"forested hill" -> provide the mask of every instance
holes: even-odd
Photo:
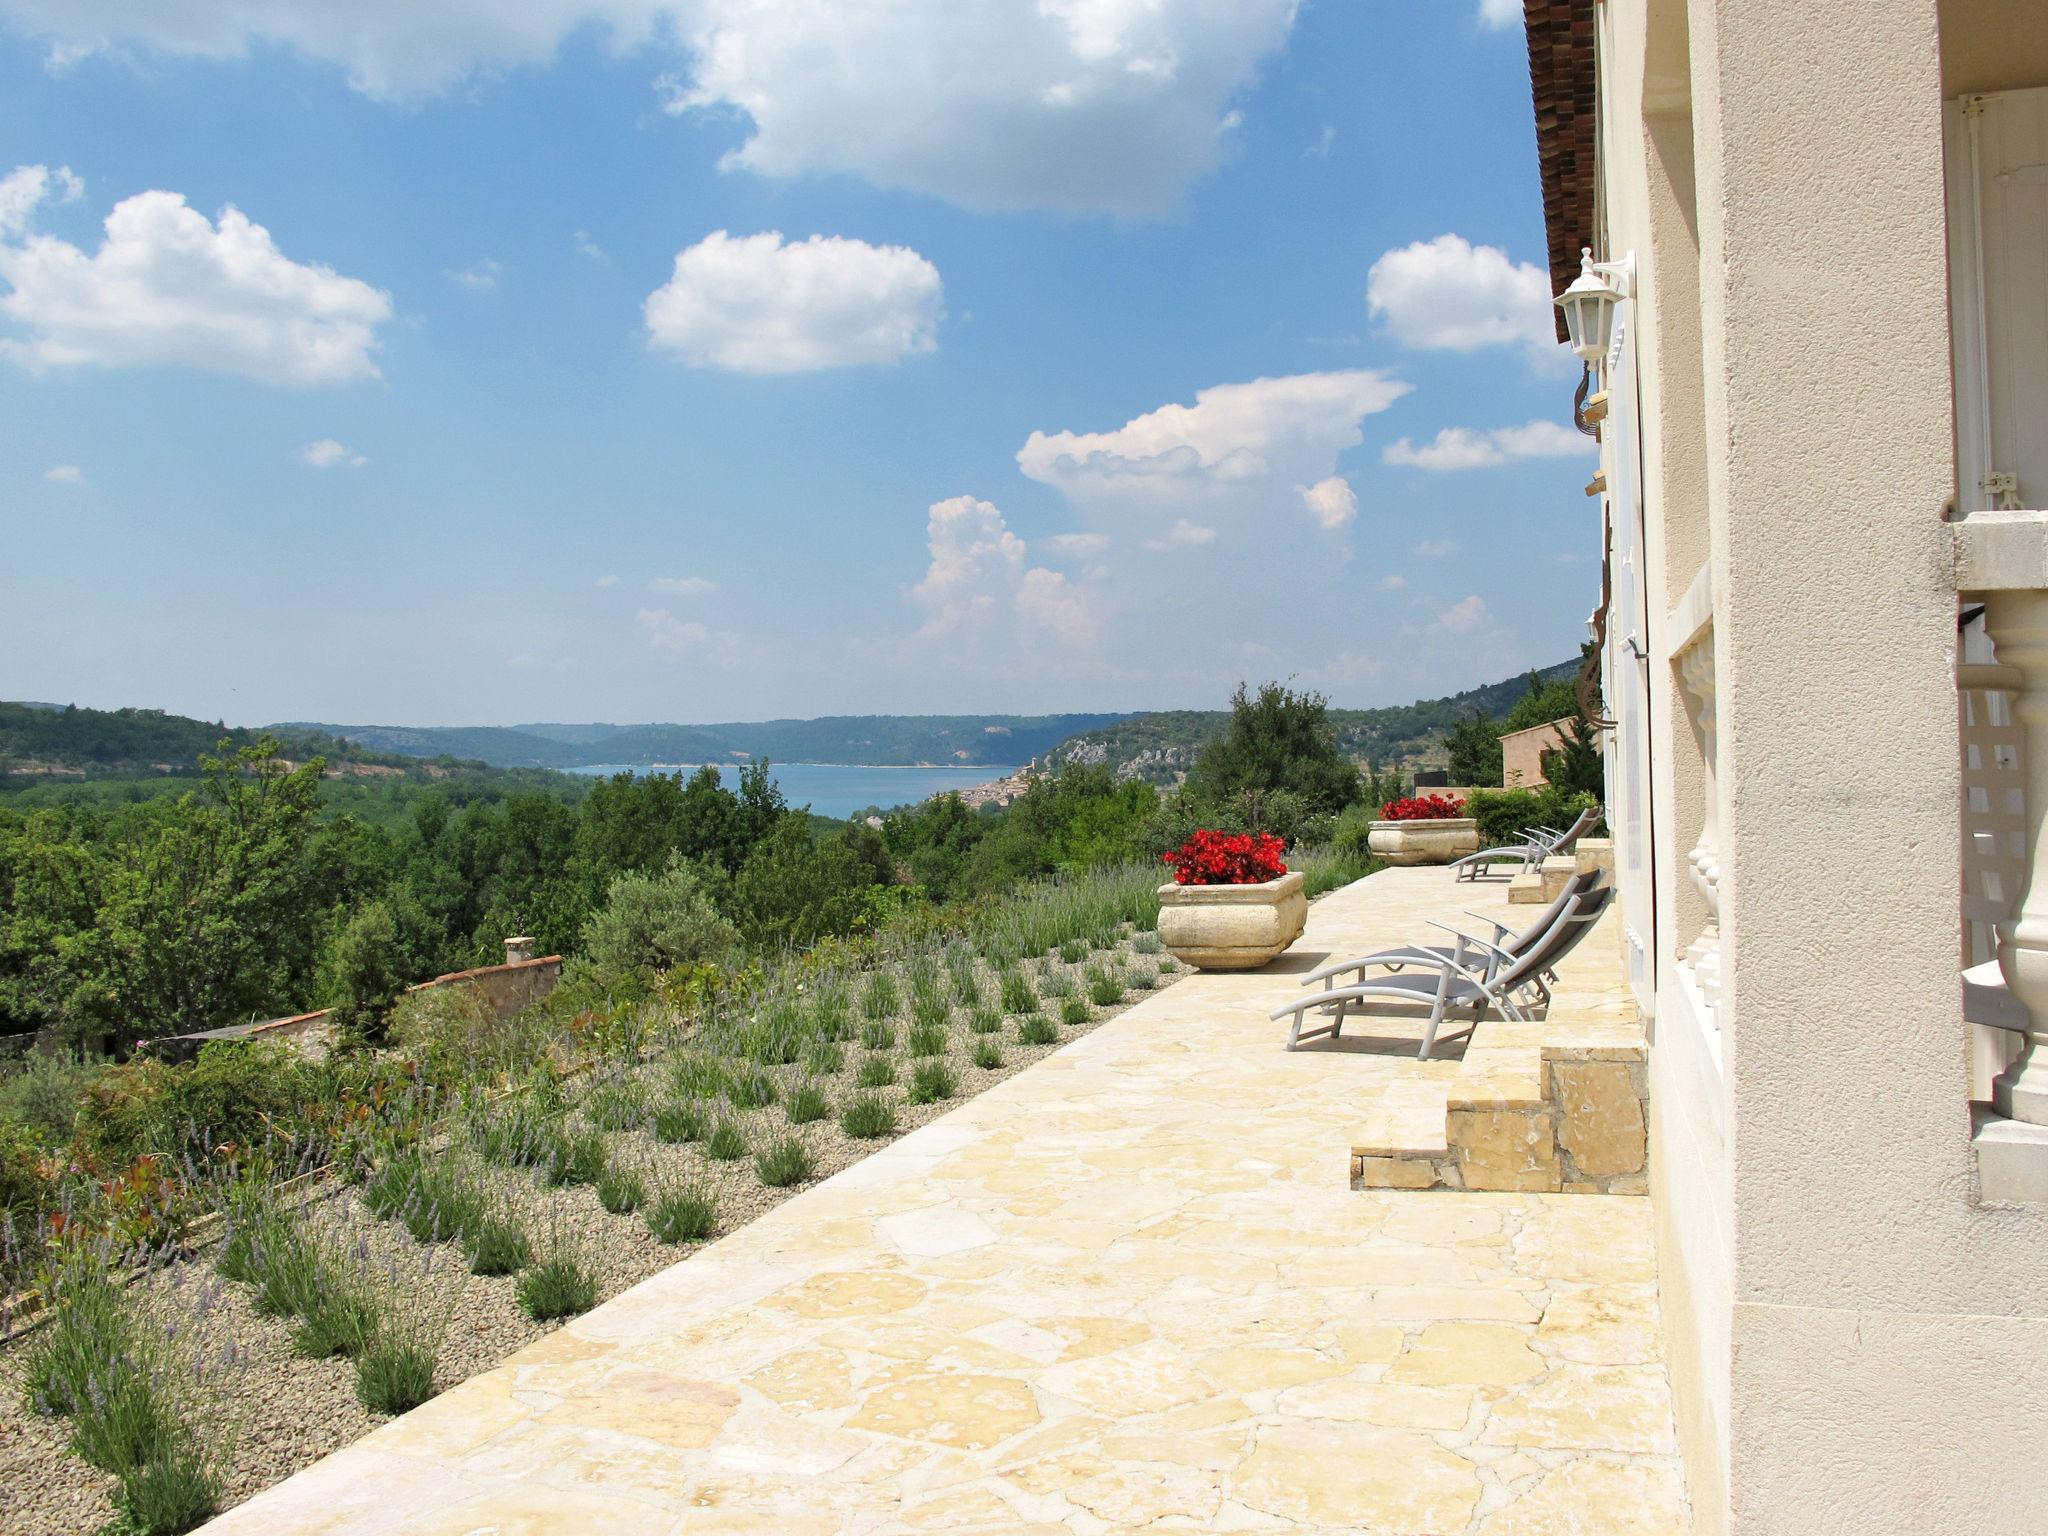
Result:
[[[271,727],[280,733],[321,733],[384,752],[423,756],[455,755],[503,767],[575,768],[603,764],[735,762],[764,757],[780,762],[814,762],[859,765],[1016,765],[1047,754],[1069,737],[1109,725],[1123,717],[1103,712],[1051,715],[863,716],[689,725],[532,724],[507,727],[410,727],[293,723]]]
[[[1433,755],[1453,722],[1473,713],[1500,720],[1528,690],[1531,673],[1442,698],[1405,705],[1359,710],[1331,709],[1327,712],[1342,752],[1357,761],[1369,761],[1382,768],[1410,766]],[[1203,743],[1222,733],[1230,719],[1229,711],[1168,711],[1139,714],[1066,740],[1040,764],[1052,770],[1069,763],[1106,764],[1122,776],[1142,778],[1156,784],[1171,785],[1191,767]],[[1580,665],[1575,659],[1533,671],[1539,681],[1573,677]]]
[[[215,753],[224,739],[237,748],[254,743],[263,733],[149,709],[104,710],[33,703],[0,702],[0,780],[197,775],[201,756]],[[396,765],[396,761],[311,732],[279,733],[287,755],[325,755],[332,763],[345,760]]]

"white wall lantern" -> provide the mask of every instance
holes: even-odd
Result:
[[[1572,351],[1589,365],[1600,363],[1611,345],[1616,310],[1620,301],[1631,296],[1634,263],[1632,256],[1613,263],[1594,263],[1590,247],[1582,249],[1582,272],[1554,302],[1563,312]]]

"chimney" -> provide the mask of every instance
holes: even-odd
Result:
[[[527,963],[533,959],[534,939],[529,936],[508,937],[503,941],[506,964]]]

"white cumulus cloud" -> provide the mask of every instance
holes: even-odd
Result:
[[[1439,613],[1430,628],[1441,633],[1465,635],[1474,634],[1492,625],[1493,617],[1483,598],[1473,593]]]
[[[1549,279],[1544,267],[1516,262],[1498,247],[1474,245],[1457,234],[1448,234],[1386,252],[1374,262],[1367,277],[1368,306],[1400,344],[1422,350],[1470,351],[1497,345],[1520,345],[1542,359],[1557,354]]]
[[[607,589],[615,587],[619,584],[621,577],[616,574],[605,574],[596,578],[593,585],[600,589]]]
[[[32,224],[36,210],[46,201],[74,202],[83,197],[84,184],[67,165],[52,172],[45,164],[19,166],[0,180],[0,238],[10,238],[25,232]]]
[[[650,591],[663,594],[683,596],[702,596],[715,590],[715,584],[706,578],[690,576],[686,577],[661,577],[650,580],[647,587]]]
[[[276,46],[341,67],[354,89],[384,100],[413,100],[445,89],[477,74],[548,62],[564,39],[580,29],[594,29],[618,50],[640,45],[659,34],[682,0],[520,0],[516,5],[481,0],[175,0],[0,0],[0,14],[48,46],[52,63],[61,67],[96,52],[135,49],[210,59],[245,59],[255,43]]]
[[[82,469],[78,465],[65,464],[53,466],[46,470],[43,477],[47,483],[74,485],[83,483],[84,477]]]
[[[1158,552],[1180,549],[1200,548],[1213,542],[1217,537],[1217,530],[1209,526],[1196,524],[1182,517],[1176,520],[1163,536],[1145,541],[1146,550]]]
[[[1080,557],[1100,555],[1109,548],[1111,541],[1107,535],[1096,533],[1069,532],[1052,536],[1044,542],[1057,553]]]
[[[1155,215],[1170,211],[1187,187],[1218,164],[1241,117],[1232,104],[1292,29],[1296,0],[834,0],[701,0],[686,31],[693,61],[671,81],[671,110],[735,112],[750,122],[750,135],[724,163],[771,177],[837,173],[983,210],[1041,209],[1074,214]]]
[[[1408,584],[1404,575],[1397,573],[1390,573],[1380,578],[1379,585],[1382,590],[1395,591],[1404,590]]]
[[[1431,442],[1418,446],[1406,436],[1384,447],[1382,458],[1386,464],[1435,471],[1447,471],[1496,466],[1518,460],[1553,457],[1575,457],[1596,451],[1596,441],[1570,427],[1553,421],[1535,420],[1521,426],[1482,430],[1453,427],[1440,430]]]
[[[722,229],[678,253],[670,280],[650,295],[643,306],[651,346],[677,353],[693,364],[756,374],[790,373],[862,364],[885,364],[935,349],[943,292],[938,270],[917,252],[901,246],[874,246],[855,239],[818,236],[786,245],[778,231],[735,238]]]
[[[1478,16],[1481,25],[1491,29],[1505,29],[1519,25],[1523,22],[1524,10],[1522,0],[1480,0]]]
[[[1444,539],[1424,540],[1414,545],[1414,554],[1426,558],[1447,558],[1457,555],[1462,547],[1455,539]]]
[[[1173,503],[1213,493],[1225,494],[1281,478],[1291,487],[1322,480],[1331,474],[1338,453],[1360,442],[1362,418],[1392,405],[1410,387],[1375,370],[1354,370],[1268,378],[1199,390],[1192,406],[1171,404],[1137,417],[1110,432],[1034,431],[1016,457],[1025,475],[1076,497],[1106,496]]]
[[[492,258],[485,258],[467,268],[449,271],[448,276],[460,285],[473,291],[488,291],[495,288],[502,269],[501,264]]]
[[[300,460],[309,467],[322,470],[343,467],[360,467],[367,462],[365,457],[332,437],[307,443],[299,452]]]
[[[1319,527],[1332,532],[1341,530],[1355,520],[1358,508],[1357,496],[1350,483],[1340,476],[1331,476],[1310,486],[1301,487],[1302,498],[1311,517]]]
[[[675,656],[714,650],[721,661],[730,660],[740,644],[740,637],[729,631],[714,631],[702,622],[681,619],[668,609],[640,609],[635,615],[635,626],[650,649],[662,655]]]
[[[10,290],[0,297],[0,320],[26,335],[0,336],[0,352],[33,369],[79,366],[191,366],[277,383],[317,386],[376,376],[377,329],[393,313],[389,294],[324,266],[294,262],[283,255],[267,230],[229,206],[212,222],[173,192],[152,190],[124,199],[107,215],[103,244],[91,254],[57,238],[33,233],[0,244],[0,278]]]
[[[1027,565],[1025,542],[1010,530],[1000,509],[990,502],[962,494],[930,505],[927,515],[928,568],[908,596],[925,615],[918,637],[927,639],[999,627],[1016,618],[1027,628],[1044,630],[1064,639],[1080,639],[1091,631],[1086,609],[1063,573]]]

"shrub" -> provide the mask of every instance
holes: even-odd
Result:
[[[1014,968],[1003,972],[999,988],[1001,1009],[1005,1013],[1014,1014],[1030,1012],[1038,1007],[1038,997],[1027,974],[1021,969]]]
[[[1056,1026],[1042,1014],[1030,1014],[1019,1019],[1017,1025],[1017,1037],[1022,1045],[1035,1046],[1054,1043],[1058,1038]]]
[[[596,1180],[595,1188],[598,1199],[605,1210],[616,1215],[632,1214],[645,1202],[646,1194],[644,1181],[636,1171],[615,1164]]]
[[[957,1079],[951,1067],[942,1060],[920,1061],[914,1070],[912,1080],[906,1091],[907,1099],[914,1104],[926,1104],[951,1098],[957,1091]]]
[[[387,1033],[392,1044],[418,1063],[429,1082],[454,1083],[474,1074],[478,1063],[498,1058],[516,1030],[509,1020],[501,1019],[474,986],[445,985],[404,993],[388,1013]]]
[[[664,1244],[703,1240],[711,1236],[716,1226],[716,1203],[708,1195],[677,1185],[663,1187],[646,1210],[647,1225],[655,1237]]]
[[[871,1051],[884,1051],[894,1047],[896,1035],[893,1026],[885,1022],[870,1022],[861,1031],[861,1044]]]
[[[1067,964],[1077,964],[1085,960],[1090,952],[1091,946],[1083,939],[1072,939],[1060,944],[1058,951],[1060,959]]]
[[[119,1362],[133,1358],[137,1347],[137,1330],[122,1289],[109,1276],[103,1257],[72,1243],[60,1249],[48,1288],[49,1304],[55,1309],[48,1324],[31,1337],[24,1352],[23,1377],[24,1398],[30,1411],[45,1414],[70,1414],[89,1402],[94,1384],[109,1379]]]
[[[1288,791],[1316,810],[1334,811],[1358,798],[1358,772],[1339,749],[1327,716],[1327,699],[1312,692],[1296,693],[1278,682],[1262,683],[1255,696],[1243,684],[1233,693],[1229,728],[1203,746],[1185,784],[1191,798],[1208,805],[1229,801],[1249,790],[1267,793]]]
[[[433,1397],[437,1352],[430,1341],[393,1332],[374,1341],[356,1361],[356,1395],[364,1407],[372,1413],[395,1415],[408,1411]]]
[[[931,997],[914,999],[912,1009],[913,1027],[927,1030],[942,1030],[950,1017],[951,1009],[945,997],[940,994]]]
[[[895,1110],[888,1102],[873,1094],[861,1094],[845,1106],[840,1117],[840,1125],[847,1135],[860,1139],[874,1139],[895,1131],[897,1120]]]
[[[1151,989],[1157,982],[1157,971],[1150,965],[1134,964],[1126,968],[1123,973],[1126,984],[1133,990],[1142,991]]]
[[[1063,1000],[1060,1011],[1060,1021],[1064,1026],[1072,1027],[1088,1022],[1091,1016],[1089,1005],[1083,998],[1070,996]]]
[[[1109,1007],[1122,1003],[1125,992],[1124,983],[1118,975],[1104,970],[1097,970],[1087,978],[1087,996],[1096,1006]]]
[[[985,1038],[974,1042],[971,1053],[971,1060],[977,1068],[990,1071],[1000,1069],[1003,1064],[1003,1058],[998,1044],[992,1039]]]
[[[560,1136],[542,1168],[543,1178],[550,1184],[561,1186],[594,1185],[610,1168],[609,1148],[604,1135],[593,1130],[582,1130],[574,1133]]]
[[[981,1004],[984,994],[981,982],[972,968],[955,968],[951,973],[955,1003],[964,1008],[972,1008]]]
[[[947,1047],[947,1036],[943,1027],[922,1025],[913,1026],[906,1036],[906,1049],[912,1057],[930,1057],[942,1055]]]
[[[290,1337],[294,1350],[304,1358],[357,1357],[374,1341],[383,1320],[381,1299],[370,1289],[363,1276],[349,1270],[341,1256],[328,1250],[317,1254],[314,1294],[303,1303]]]
[[[624,1132],[638,1129],[646,1120],[645,1093],[636,1082],[616,1081],[602,1084],[593,1091],[584,1108],[585,1117],[595,1126],[605,1131]]]
[[[216,1511],[221,1495],[221,1481],[202,1450],[185,1434],[146,1463],[123,1472],[109,1495],[118,1519],[108,1528],[109,1536],[183,1536]]]
[[[806,1049],[803,1056],[804,1070],[810,1075],[816,1077],[829,1077],[837,1075],[844,1067],[843,1049],[837,1041],[821,1040],[815,1042]]]
[[[1596,803],[1591,794],[1571,794],[1550,785],[1539,790],[1521,789],[1475,791],[1467,801],[1467,813],[1476,819],[1482,846],[1500,846],[1521,841],[1530,827],[1537,825],[1564,827],[1574,820],[1582,810]]]
[[[723,1064],[712,1058],[700,1055],[683,1056],[673,1067],[670,1074],[672,1087],[677,1094],[684,1097],[706,1099],[719,1097],[723,1091],[727,1075]]]
[[[81,1105],[79,1135],[83,1148],[100,1166],[121,1167],[148,1153],[178,1160],[189,1152],[199,1158],[228,1142],[243,1150],[304,1133],[303,1106],[318,1099],[307,1064],[287,1046],[253,1041],[218,1041],[206,1043],[193,1063],[176,1067],[142,1058],[97,1073]]]
[[[1164,956],[1157,962],[1157,969],[1161,975],[1172,975],[1181,969],[1180,963],[1170,956]]]
[[[738,935],[718,913],[699,868],[677,855],[659,875],[625,873],[612,880],[603,906],[588,918],[582,932],[583,953],[600,974],[662,969],[719,959],[731,950]]]
[[[726,1098],[733,1107],[742,1111],[763,1107],[776,1101],[777,1093],[774,1081],[766,1072],[755,1071],[734,1075],[726,1085]]]
[[[860,1001],[862,1011],[869,1020],[881,1020],[893,1016],[900,1006],[900,995],[893,977],[887,972],[878,970],[870,973],[862,989]]]
[[[740,1127],[731,1120],[721,1119],[704,1142],[705,1156],[717,1161],[735,1161],[747,1155],[748,1147],[746,1138]]]
[[[1156,931],[1147,930],[1138,932],[1132,938],[1132,948],[1135,953],[1143,955],[1156,955],[1162,951],[1162,943]]]
[[[1263,883],[1286,873],[1285,846],[1281,839],[1269,833],[1229,833],[1200,829],[1179,848],[1163,855],[1161,860],[1174,869],[1174,881],[1180,885],[1222,885]]]
[[[786,1135],[756,1155],[755,1164],[757,1175],[763,1185],[773,1188],[783,1188],[811,1177],[816,1169],[811,1153],[798,1138]]]
[[[328,978],[328,994],[333,1001],[330,1020],[340,1044],[360,1046],[381,1044],[385,1038],[389,1014],[408,983],[408,960],[391,907],[383,901],[370,901],[355,912],[332,941],[324,965]]]
[[[1049,969],[1040,978],[1040,990],[1046,998],[1058,1000],[1071,996],[1076,990],[1077,984],[1072,976],[1067,972]]]
[[[813,1085],[805,1084],[792,1091],[785,1101],[784,1107],[787,1120],[792,1125],[808,1124],[823,1119],[829,1112],[829,1104],[823,1092]]]
[[[657,1108],[653,1118],[653,1128],[656,1139],[665,1144],[680,1144],[698,1140],[704,1135],[704,1116],[691,1104],[673,1103]]]
[[[467,1245],[472,1273],[481,1276],[496,1276],[514,1273],[531,1261],[531,1248],[523,1228],[508,1210],[486,1215],[470,1235]]]
[[[518,1280],[516,1294],[521,1309],[534,1321],[547,1321],[578,1315],[589,1310],[596,1300],[596,1283],[577,1255],[559,1243],[546,1257],[523,1272]]]
[[[994,1007],[984,1006],[975,1009],[969,1016],[968,1027],[975,1034],[986,1035],[1000,1030],[1004,1015]]]
[[[864,1058],[856,1075],[856,1086],[863,1089],[871,1089],[889,1086],[895,1082],[897,1074],[894,1059],[883,1053]]]
[[[11,1072],[0,1080],[0,1123],[11,1121],[29,1133],[40,1145],[52,1147],[63,1145],[73,1135],[83,1094],[99,1068],[65,1051],[39,1047],[28,1052]]]

